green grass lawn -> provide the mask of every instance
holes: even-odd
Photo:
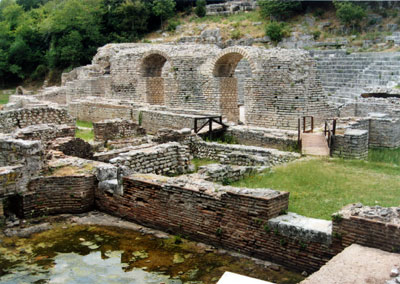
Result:
[[[231,185],[235,186],[254,188],[270,188],[290,192],[289,211],[311,217],[326,219],[331,219],[331,215],[347,204],[360,202],[366,205],[400,206],[400,149],[395,150],[371,150],[369,161],[362,161],[335,159],[310,159],[299,161],[276,167],[272,170],[258,175],[253,175]],[[390,163],[385,163],[388,159],[393,161]],[[392,158],[397,155],[397,160]]]
[[[81,127],[81,129],[79,128],[76,129],[75,136],[76,138],[80,138],[88,142],[94,140],[94,137],[93,126],[92,122],[78,120],[76,123],[77,128],[78,127]]]

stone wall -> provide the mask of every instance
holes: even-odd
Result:
[[[117,119],[115,118],[130,120],[132,119],[132,107],[127,105],[122,105],[117,102],[112,101],[106,102],[101,101],[95,99],[93,100],[88,100],[79,100],[72,102],[68,103],[68,111],[70,115],[79,120],[96,122],[108,119]]]
[[[178,234],[184,234],[195,240],[234,250],[256,257],[280,263],[297,270],[315,271],[335,254],[327,241],[327,237],[323,239],[307,239],[283,235],[280,230],[270,229],[268,220],[274,217],[287,208],[288,202],[288,193],[272,191],[267,189],[251,190],[220,186],[202,181],[200,184],[194,181],[177,178],[170,180],[163,177],[139,175],[123,178],[124,188],[124,195],[118,195],[99,190],[96,191],[96,206],[101,210],[148,226]]]
[[[298,135],[297,131],[284,130],[274,129],[268,129],[256,127],[240,126],[232,126],[227,129],[226,134],[232,136],[237,143],[246,145],[266,147],[282,149],[293,149],[297,148],[297,143]]]
[[[248,146],[231,144],[222,144],[214,142],[207,142],[196,139],[190,144],[191,151],[195,157],[216,160],[226,164],[233,164],[247,166],[256,166],[254,165],[270,166],[291,161],[300,157],[300,155],[296,153],[279,151],[274,149],[270,149],[252,146]]]
[[[65,76],[65,87],[72,115],[82,120],[101,120],[115,117],[112,110],[106,110],[102,113],[91,112],[74,101],[92,95],[95,100],[106,99],[124,100],[137,104],[146,103],[164,105],[171,108],[191,109],[222,114],[229,120],[238,121],[238,104],[244,102],[247,125],[286,129],[297,129],[297,117],[305,115],[312,115],[316,117],[316,123],[322,122],[324,118],[332,116],[333,109],[326,104],[327,98],[324,94],[316,72],[315,63],[307,52],[298,50],[269,49],[247,46],[237,46],[221,49],[215,45],[203,44],[159,45],[129,43],[131,44],[109,44],[99,49],[91,65],[80,68],[70,76]],[[235,69],[242,60],[247,61],[246,76],[238,75],[240,82],[235,77]],[[88,79],[93,85],[103,83],[108,86],[88,87]],[[100,80],[106,75],[108,80]],[[188,127],[180,124],[179,128]],[[170,127],[175,124],[161,126]]]
[[[145,130],[136,123],[130,120],[115,119],[111,120],[106,120],[93,123],[94,137],[95,141],[104,141],[113,140],[132,137],[145,134]]]
[[[67,138],[67,137],[71,138],[75,136],[75,126],[65,125],[43,124],[37,124],[39,125],[34,125],[24,128],[16,130],[13,135],[16,139],[29,140],[38,140],[42,141],[43,145],[49,143],[55,139],[62,138]]]
[[[368,155],[368,131],[366,130],[351,129],[347,129],[344,134],[335,135],[331,151],[332,152],[332,156],[337,157],[341,157],[347,159],[367,159]]]
[[[59,108],[47,107],[34,107],[32,108],[25,108],[7,111],[0,111],[0,133],[9,133],[13,131],[18,128],[23,128],[31,125],[42,124],[55,124],[59,125],[63,124],[71,126],[75,125],[74,119],[68,114],[67,110]]]
[[[0,197],[7,195],[19,193],[26,190],[26,186],[30,179],[38,175],[44,164],[44,155],[41,143],[38,141],[27,141],[15,139],[8,137],[0,137],[0,179],[2,186],[0,186]]]
[[[393,148],[400,147],[400,119],[388,118],[376,118],[370,117],[369,138],[369,145],[375,147],[382,147]]]
[[[400,252],[400,207],[387,208],[376,206],[371,207],[360,204],[355,204],[344,207],[341,211],[337,213],[337,217],[333,219],[333,236],[340,240],[343,247],[346,247],[354,243],[365,246],[372,247],[391,252]]]
[[[152,147],[140,148],[119,154],[118,156],[108,161],[112,164],[121,167],[129,167],[133,172],[146,173],[169,174],[185,173],[189,170],[190,160],[190,156],[189,147],[180,144],[176,142],[170,142]]]
[[[82,213],[93,209],[94,203],[94,192],[97,185],[97,180],[95,176],[79,175],[77,176],[59,176],[39,177],[31,180],[28,186],[28,191],[22,195],[22,215],[25,217],[34,217],[44,215],[68,213]]]

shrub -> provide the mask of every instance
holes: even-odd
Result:
[[[317,30],[312,33],[313,37],[314,40],[318,40],[320,38],[321,32],[318,30]]]
[[[199,17],[204,17],[206,14],[206,1],[204,0],[197,0],[196,3],[195,14]]]
[[[177,20],[170,19],[168,22],[167,31],[173,32],[174,31],[175,31],[177,26],[180,25],[180,22]]]
[[[351,26],[353,29],[360,24],[361,21],[365,18],[366,14],[365,10],[360,6],[354,4],[350,2],[334,2],[334,4],[336,8],[336,15],[341,22],[345,25],[347,26]]]
[[[242,32],[241,34],[240,30],[236,29],[233,31],[232,30],[231,37],[231,38],[236,40],[241,38],[242,36]]]
[[[289,1],[275,0],[259,0],[258,3],[260,8],[260,12],[263,17],[272,17],[276,19],[285,19],[292,15],[295,11],[297,11],[301,9],[301,5],[300,1],[293,1],[287,0]]]
[[[281,41],[283,37],[287,34],[286,27],[286,26],[284,23],[272,22],[266,26],[266,35],[269,36],[272,41],[276,43]]]

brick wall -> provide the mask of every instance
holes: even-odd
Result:
[[[39,177],[31,180],[28,186],[28,191],[22,195],[22,211],[24,217],[33,217],[43,215],[67,213],[79,213],[86,212],[93,209],[94,201],[94,191],[97,186],[97,179],[93,176],[70,176],[60,177],[56,176],[54,177]]]
[[[96,190],[96,205],[100,210],[155,228],[173,233],[186,235],[195,240],[212,244],[264,259],[275,261],[297,270],[315,271],[334,255],[332,248],[325,243],[311,242],[302,242],[295,238],[282,236],[279,232],[269,230],[266,226],[268,219],[276,216],[288,206],[288,193],[283,192],[273,197],[254,196],[229,191],[219,195],[193,189],[187,186],[167,185],[160,181],[148,180],[143,176],[138,177],[133,176],[123,178],[124,188],[124,195],[114,195],[100,190]],[[206,189],[212,191],[212,187]]]
[[[83,100],[78,100],[80,101],[75,101],[68,104],[68,112],[75,118],[79,120],[96,122],[108,119],[117,119],[115,118],[125,119],[129,120],[132,119],[132,107],[125,105],[121,105],[117,103],[109,102],[110,103],[100,102],[94,102]]]
[[[389,208],[375,207],[376,209],[369,207],[362,207],[359,205],[350,205],[343,208],[338,214],[339,217],[334,219],[333,224],[333,237],[335,237],[339,240],[344,248],[354,243],[368,247],[372,247],[391,252],[400,252],[400,225],[399,218],[400,208]],[[374,213],[365,215],[361,213],[359,213],[366,209]],[[390,220],[390,215],[396,215],[396,211],[398,216]],[[383,217],[378,211],[385,212]],[[389,209],[393,213],[387,213]]]
[[[230,121],[237,123],[239,119],[238,92],[238,88],[237,90],[238,85],[237,78],[231,77],[219,77],[220,83],[220,95],[221,97],[220,102],[221,112],[224,118],[226,118]]]
[[[164,104],[164,78],[160,77],[149,77],[147,78],[146,79],[146,84],[147,102],[151,104],[162,105]]]

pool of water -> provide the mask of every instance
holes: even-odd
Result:
[[[152,235],[145,235],[139,232],[112,227],[77,225],[73,226],[57,225],[52,230],[33,235],[29,238],[0,238],[0,283],[124,283],[147,284],[187,284],[216,283],[225,271],[229,271],[277,283],[297,283],[304,279],[301,275],[281,268],[280,271],[274,271],[250,259],[237,257],[207,249],[202,245],[182,239],[176,236],[166,239],[156,238]]]

